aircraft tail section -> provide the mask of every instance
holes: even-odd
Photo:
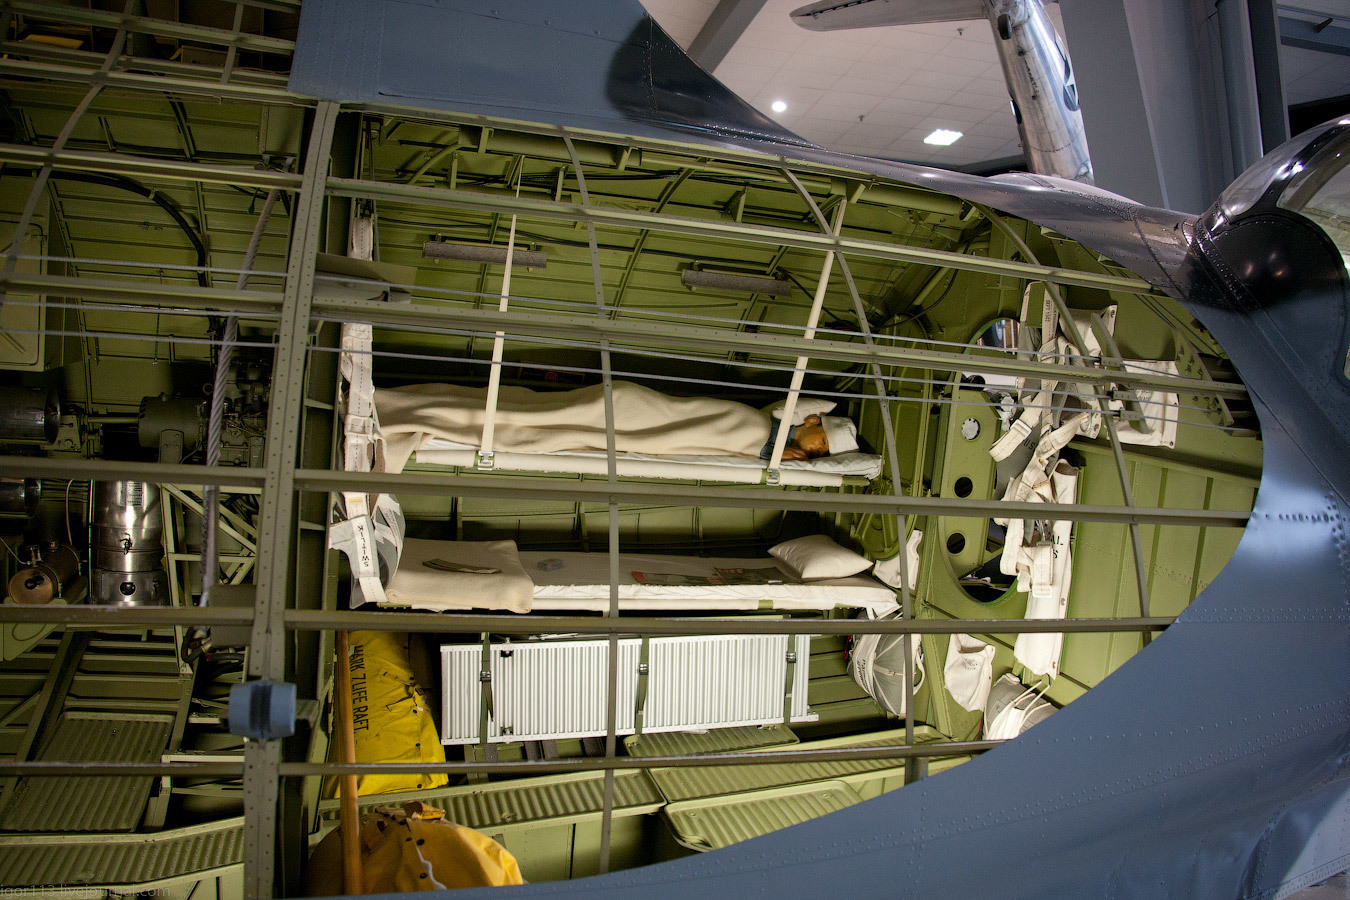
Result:
[[[791,14],[792,20],[805,29],[815,31],[830,31],[878,26],[919,24],[987,18],[983,0],[823,0],[796,9]]]

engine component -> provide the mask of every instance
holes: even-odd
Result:
[[[25,605],[45,605],[62,596],[64,589],[79,575],[80,563],[79,556],[74,549],[67,544],[51,542],[37,560],[30,560],[29,566],[18,571],[10,580],[8,587],[10,597],[17,603]]]
[[[147,481],[98,482],[95,489],[94,516],[94,569],[90,600],[95,604],[133,606],[159,606],[170,604],[167,575],[161,564],[163,556],[163,509],[158,486]]]
[[[31,517],[36,511],[41,492],[40,482],[33,478],[0,478],[0,515]]]
[[[61,417],[61,407],[59,395],[55,389],[33,388],[9,388],[0,393],[0,440],[50,443],[56,439]]]
[[[202,403],[182,398],[172,398],[162,394],[157,397],[145,397],[141,403],[137,423],[138,439],[141,447],[158,448],[158,460],[162,463],[177,463],[201,444],[206,435],[205,418],[202,411]]]

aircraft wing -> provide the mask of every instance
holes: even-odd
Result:
[[[815,31],[830,31],[892,25],[906,25],[987,18],[984,3],[980,0],[824,0],[798,8],[791,13],[791,19],[804,29]]]

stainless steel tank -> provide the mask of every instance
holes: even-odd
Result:
[[[41,494],[41,486],[38,479],[30,478],[0,478],[0,515],[30,517],[36,512]]]
[[[89,600],[96,604],[131,606],[161,606],[170,604],[167,575],[163,567],[163,509],[158,486],[147,481],[98,482],[95,487],[93,528],[94,574]]]

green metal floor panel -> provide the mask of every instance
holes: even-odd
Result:
[[[32,832],[75,832],[130,831],[140,823],[155,777],[134,776],[61,778],[24,778],[18,782],[13,797],[0,814],[0,830]],[[38,759],[60,761],[157,762],[166,749],[175,723],[171,715],[66,712],[61,716],[54,735],[41,752]]]
[[[577,821],[602,815],[604,773],[596,772],[541,777],[392,794],[375,795],[359,798],[362,813],[380,806],[397,806],[408,800],[418,800],[445,811],[449,820],[472,828],[483,829]],[[664,804],[664,798],[643,771],[617,771],[614,780],[614,815],[640,815],[654,812]],[[337,800],[324,800],[319,807],[325,831],[336,824],[339,813]]]
[[[669,732],[629,736],[623,739],[628,756],[645,757],[704,754],[785,746],[798,743],[798,738],[788,727],[778,724],[766,726],[749,726],[713,729],[702,733],[680,732]]]
[[[726,794],[738,794],[812,782],[837,781],[869,781],[895,777],[903,772],[904,760],[854,760],[834,762],[807,762],[779,763],[760,766],[735,765],[655,768],[648,771],[652,780],[671,804]],[[796,749],[809,750],[849,747],[893,746],[905,743],[903,729],[799,744]],[[915,730],[915,743],[942,739],[937,731],[927,726],[918,726]]]
[[[0,887],[107,885],[137,885],[195,872],[203,872],[239,863],[243,854],[243,817],[236,817],[198,826],[146,834],[110,835],[0,835]]]
[[[859,802],[861,797],[844,782],[834,781],[776,789],[748,794],[672,804],[663,810],[681,845],[700,851],[715,850],[840,810]]]

